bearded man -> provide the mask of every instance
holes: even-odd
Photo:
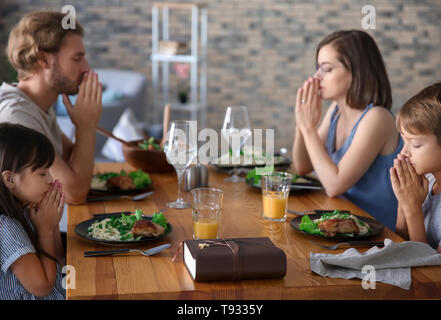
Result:
[[[64,29],[62,25],[64,14],[52,11],[37,11],[25,15],[10,33],[7,50],[8,59],[18,73],[18,83],[12,84],[3,83],[0,88],[0,122],[17,123],[36,130],[47,136],[52,143],[56,151],[55,161],[49,171],[53,178],[61,181],[67,204],[79,204],[85,201],[89,189],[94,167],[95,129],[102,111],[102,87],[95,72],[91,70],[85,56],[85,50],[82,39],[84,31],[79,23],[75,23],[75,29]],[[53,106],[59,94],[63,94],[63,102],[75,128],[75,142],[70,141],[62,132],[57,123]],[[73,107],[67,95],[79,94]]]

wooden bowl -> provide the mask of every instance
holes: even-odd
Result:
[[[168,172],[174,170],[174,167],[167,162],[165,154],[163,150],[145,150],[138,146],[138,143],[141,143],[145,140],[138,140],[136,141],[131,141],[131,146],[126,145],[122,143],[122,148],[123,154],[127,163],[136,168],[142,170],[147,173],[160,172]],[[154,141],[159,144],[160,143],[159,139]]]

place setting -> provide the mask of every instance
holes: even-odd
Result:
[[[90,202],[97,201],[101,201],[122,198],[128,198],[137,201],[145,198],[153,194],[152,190],[153,182],[148,174],[140,169],[127,172],[124,170],[118,171],[120,172],[115,171],[99,172],[94,175],[91,180],[89,193],[86,201]]]
[[[79,223],[75,228],[75,233],[83,239],[104,245],[119,246],[139,245],[162,239],[172,232],[173,227],[166,219],[163,210],[150,214],[144,214],[143,209],[137,209],[133,212],[122,212],[94,214],[93,218]],[[88,198],[86,202],[103,201],[108,201],[116,199],[128,199],[134,201],[139,201],[154,195],[153,191],[138,193],[152,188],[153,182],[148,174],[141,169],[128,172],[124,171],[99,173],[94,176],[91,183],[91,192],[98,195]],[[172,121],[162,143],[161,150],[166,160],[176,171],[178,178],[178,193],[176,201],[165,203],[166,207],[177,209],[191,208],[191,204],[183,200],[181,193],[184,172],[197,155],[197,146],[192,147],[190,142],[191,128],[191,121]],[[104,250],[85,252],[85,257],[112,255],[129,253],[131,249]],[[168,248],[164,245],[158,249],[152,248],[146,251],[138,252],[145,256],[150,256]],[[182,161],[182,153],[186,158]]]
[[[226,178],[226,181],[233,182],[242,182],[246,180],[242,177],[255,167],[265,167],[269,161],[268,156],[262,149],[250,145],[253,133],[251,128],[249,114],[247,106],[227,106],[221,131],[221,139],[227,142],[229,152],[223,153],[220,157],[216,157],[209,162],[211,166],[220,172],[226,173],[232,176]],[[282,153],[274,153],[272,157],[271,161],[274,166],[280,168],[286,168],[291,164],[291,160]]]
[[[102,134],[120,142],[125,161],[137,170],[128,171],[124,170],[116,171],[97,172],[92,178],[90,186],[90,190],[86,202],[102,201],[122,198],[134,201],[140,201],[152,195],[153,182],[148,173],[165,173],[173,170],[173,166],[167,161],[166,155],[164,148],[166,141],[170,117],[170,106],[169,104],[164,107],[163,121],[164,121],[162,139],[155,139],[154,137],[146,135],[144,139],[129,141],[125,141],[117,137],[103,128],[97,127],[97,131]]]
[[[302,191],[315,190],[323,190],[323,187],[319,180],[315,178],[307,176],[303,176],[295,174],[292,175],[290,186],[290,193],[294,193]],[[255,167],[248,172],[245,178],[245,182],[250,186],[257,190],[257,191],[262,189],[262,178],[264,174],[258,174],[259,167]]]
[[[93,218],[82,222],[75,227],[75,233],[84,239],[106,245],[121,246],[140,244],[164,238],[173,230],[172,225],[166,219],[162,211],[156,212],[150,215],[145,215],[142,209],[138,209],[133,212],[118,212],[112,213],[94,214]]]
[[[350,246],[383,246],[383,243],[378,241],[366,241],[364,238],[376,236],[382,234],[384,227],[381,223],[371,218],[355,215],[348,210],[327,210],[319,209],[300,212],[288,209],[288,199],[293,175],[287,172],[273,172],[262,177],[261,185],[263,202],[263,218],[270,221],[283,222],[287,222],[287,212],[297,216],[289,220],[289,224],[295,231],[318,239],[315,241],[310,240],[310,242],[323,249],[334,250],[343,245]],[[316,241],[320,239],[327,240],[344,240],[346,242],[331,246],[325,246]]]
[[[366,217],[355,215],[349,211],[331,210],[327,211],[324,210],[318,213],[314,211],[295,217],[290,220],[290,226],[295,230],[302,233],[319,238],[335,240],[345,239],[344,240],[370,237],[378,235],[382,233],[384,229],[384,225],[374,219]]]

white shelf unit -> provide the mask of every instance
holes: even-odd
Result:
[[[171,111],[187,112],[191,115],[189,120],[197,120],[199,128],[204,128],[206,124],[206,113],[207,103],[206,99],[207,91],[207,78],[206,73],[207,63],[206,59],[207,53],[207,21],[208,15],[206,5],[202,4],[178,3],[153,3],[152,8],[152,52],[151,56],[152,66],[152,82],[154,110],[157,123],[161,123],[163,107],[167,104],[171,104]],[[190,54],[186,55],[167,55],[159,53],[159,41],[170,41],[169,30],[169,18],[171,9],[188,10],[191,12],[191,39]],[[180,103],[170,97],[169,77],[170,67],[170,63],[190,63],[190,91],[189,102],[185,104]],[[160,24],[162,24],[161,33],[161,40],[159,34],[160,28]],[[162,92],[161,94],[159,85],[161,81]],[[159,19],[160,11],[162,14],[162,20]],[[160,65],[162,70],[161,75],[159,73]]]

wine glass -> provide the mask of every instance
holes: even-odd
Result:
[[[232,159],[232,164],[235,166],[240,166],[240,160],[241,150],[245,144],[247,140],[251,137],[250,123],[247,108],[246,106],[229,106],[227,108],[222,129],[221,131],[223,136],[227,140],[230,147]],[[237,175],[237,167],[233,167],[233,175],[230,177],[225,179],[225,181],[235,182],[239,182],[244,180]],[[231,138],[231,144],[230,141],[230,136]]]
[[[197,140],[195,134],[195,121],[173,121],[170,126],[164,147],[164,153],[165,151],[167,161],[175,168],[178,179],[178,195],[176,201],[166,203],[167,207],[180,209],[192,207],[190,203],[185,201],[181,196],[181,187],[184,173],[186,168],[193,162],[197,155]]]

